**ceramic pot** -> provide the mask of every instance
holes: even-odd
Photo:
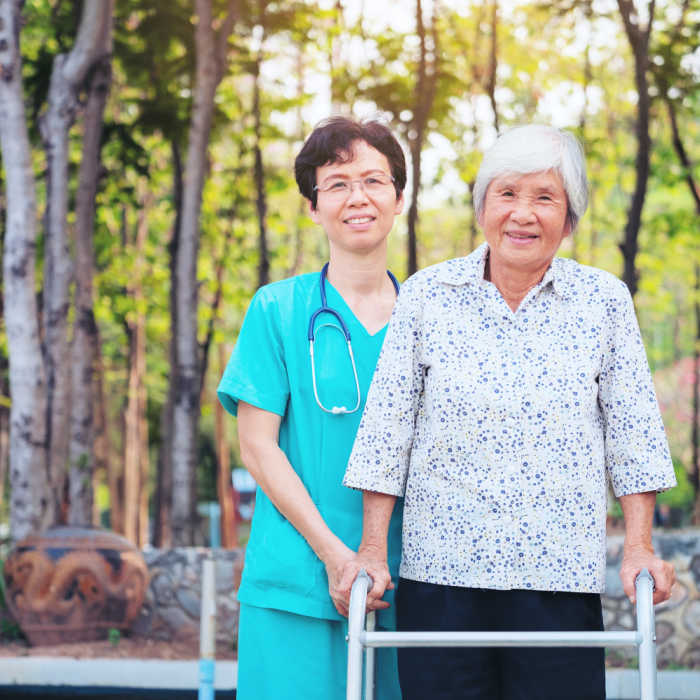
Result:
[[[32,645],[41,645],[94,640],[106,638],[110,628],[125,631],[139,614],[148,584],[148,570],[140,551],[126,539],[112,532],[96,528],[61,526],[49,529],[40,535],[31,535],[18,543],[5,561],[4,570],[7,603],[12,615]]]

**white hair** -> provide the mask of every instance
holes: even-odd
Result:
[[[484,209],[486,192],[493,179],[508,174],[516,174],[521,175],[552,170],[561,177],[567,198],[567,217],[573,231],[588,206],[588,187],[583,150],[575,136],[569,132],[545,125],[531,124],[512,128],[500,135],[494,145],[485,153],[474,185],[473,200],[476,216],[480,221]]]

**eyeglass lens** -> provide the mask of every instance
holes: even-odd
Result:
[[[330,180],[322,184],[318,189],[322,192],[332,194],[346,195],[350,193],[355,183],[359,184],[367,194],[378,193],[393,183],[389,176],[376,174],[364,178],[355,180],[337,179]]]

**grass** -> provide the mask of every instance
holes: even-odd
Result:
[[[4,576],[4,560],[0,559],[0,643],[14,642],[26,640],[18,624],[12,618],[9,611],[6,600],[6,592]]]

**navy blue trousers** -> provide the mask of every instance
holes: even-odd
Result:
[[[461,699],[500,700],[605,700],[604,648],[537,648],[510,648],[400,648],[398,652],[399,675],[403,700],[454,700]],[[401,578],[397,590],[397,630],[404,631],[598,631],[603,629],[601,602],[599,594],[509,590],[474,589],[417,582]]]

